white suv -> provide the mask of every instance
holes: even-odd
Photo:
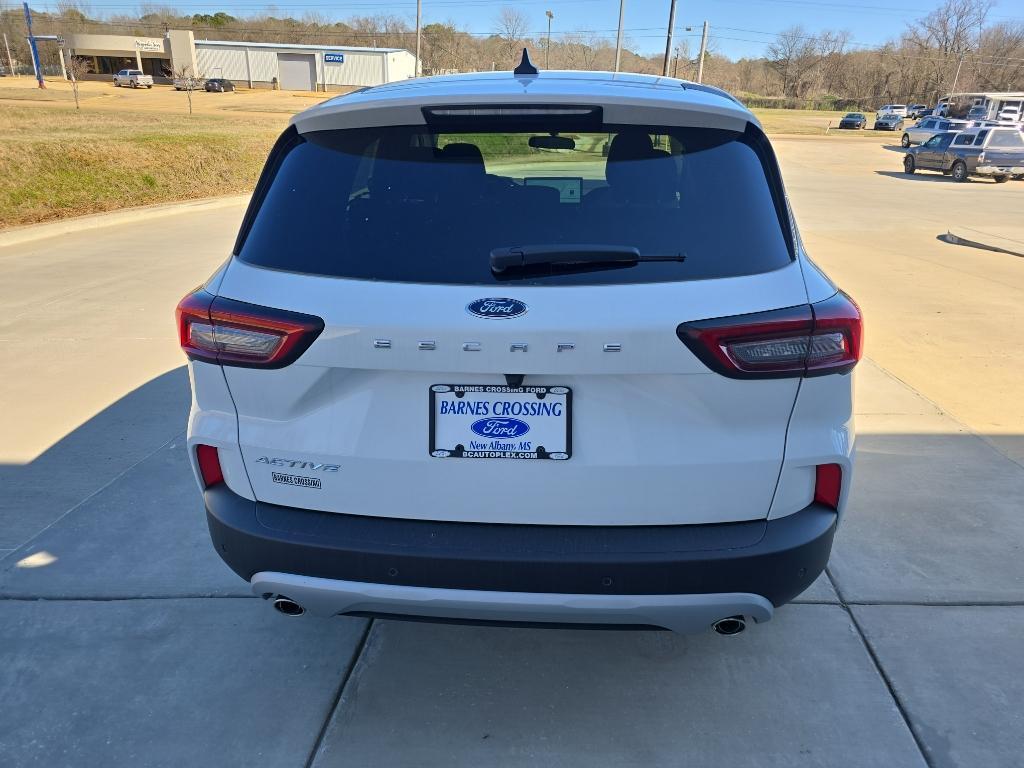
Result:
[[[805,256],[773,152],[754,115],[721,90],[671,79],[623,74],[530,71],[422,78],[342,96],[297,115],[271,152],[228,262],[178,306],[179,333],[194,391],[187,441],[216,549],[228,565],[285,614],[404,616],[445,620],[642,626],[733,634],[800,594],[823,572],[850,486],[854,443],[852,371],[861,354],[860,310]]]
[[[876,119],[880,118],[884,115],[890,114],[894,114],[904,118],[908,118],[908,109],[906,104],[887,104],[880,107],[876,112]]]

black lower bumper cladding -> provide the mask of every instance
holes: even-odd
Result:
[[[734,592],[760,594],[779,607],[805,590],[826,567],[838,515],[819,503],[777,520],[697,525],[649,526],[555,526],[425,521],[318,512],[249,501],[221,484],[204,491],[210,532],[218,553],[237,574],[247,580],[260,570],[370,583],[471,590],[579,594],[698,594]]]

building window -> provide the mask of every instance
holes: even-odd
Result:
[[[172,76],[171,62],[169,59],[155,58],[142,58],[142,68],[143,72],[156,78],[168,78]]]
[[[130,68],[132,69],[136,68],[136,63],[135,58],[110,56],[95,56],[95,74],[114,74],[122,69]]]

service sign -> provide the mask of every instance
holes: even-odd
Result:
[[[340,64],[344,63],[345,57],[343,53],[333,52],[328,52],[324,54],[324,61],[327,63],[333,63]]]
[[[430,455],[436,458],[533,459],[567,460],[571,455],[571,389],[561,386],[543,386],[463,385],[438,384],[430,387]]]

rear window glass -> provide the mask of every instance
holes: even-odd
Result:
[[[297,136],[282,157],[272,158],[273,175],[238,251],[239,259],[257,266],[329,276],[390,281],[459,284],[491,284],[510,281],[542,285],[680,281],[746,275],[778,269],[792,261],[776,165],[757,134],[703,128],[600,126],[591,131],[560,131],[555,123],[548,130],[462,131],[440,127],[410,126],[313,132]],[[684,260],[646,262],[630,265],[552,265],[492,274],[490,251],[515,246],[563,246],[568,245],[619,246],[637,249],[642,256],[685,256]]]
[[[1020,148],[1024,147],[1024,135],[1019,131],[994,131],[989,142],[989,148],[1001,147],[1006,148]]]

